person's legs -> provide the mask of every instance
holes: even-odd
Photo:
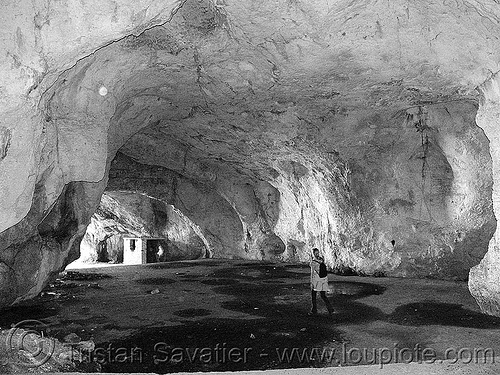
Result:
[[[317,298],[316,300],[317,293],[313,288],[311,291],[311,299],[312,305],[311,309],[310,314],[316,314],[317,312]]]
[[[326,306],[329,313],[330,314],[334,313],[333,312],[333,309],[327,296],[325,291],[321,291],[320,294],[320,295]]]

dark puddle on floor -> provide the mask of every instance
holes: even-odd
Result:
[[[463,327],[481,329],[496,329],[500,328],[500,318],[479,313],[471,310],[465,309],[460,304],[449,304],[430,301],[424,301],[422,302],[409,304],[397,307],[394,311],[388,318],[388,322],[403,325],[412,326],[435,325]]]
[[[309,283],[292,284],[242,283],[234,285],[222,286],[213,289],[216,293],[234,296],[233,300],[222,302],[221,307],[229,310],[236,311],[260,317],[290,319],[296,315],[304,317],[310,309],[311,298]],[[372,295],[379,295],[386,291],[384,287],[375,284],[352,282],[336,282],[333,294],[329,299],[335,311],[332,322],[336,324],[356,324],[385,319],[385,315],[380,309],[355,301],[357,299]],[[319,311],[326,312],[323,302],[318,293],[317,300]]]
[[[334,296],[333,298],[346,299],[357,299],[372,295],[380,295],[384,293],[386,289],[385,287],[376,284],[360,282],[349,282],[338,281],[334,282],[330,282],[330,286],[332,287]]]
[[[40,321],[42,324],[50,318],[57,315],[58,311],[57,307],[44,304],[39,304],[35,305],[20,305],[0,310],[0,328],[8,328],[19,325],[23,327],[27,324],[35,324],[35,322],[29,323],[29,321]]]
[[[339,333],[326,321],[321,327],[317,321],[301,318],[300,320],[266,319],[233,320],[229,319],[207,319],[196,322],[191,322],[178,326],[145,329],[139,334],[120,341],[99,344],[98,347],[107,353],[121,347],[130,353],[127,363],[119,363],[115,360],[101,362],[103,372],[145,372],[168,373],[172,372],[264,370],[272,368],[313,367],[320,364],[302,362],[295,358],[280,364],[276,349],[293,348],[309,348],[320,343],[335,341],[340,344],[342,339]]]

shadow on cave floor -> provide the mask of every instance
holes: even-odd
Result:
[[[430,280],[329,276],[333,294],[329,297],[336,312],[333,317],[328,317],[322,300],[318,298],[319,315],[315,317],[306,316],[310,307],[309,268],[305,265],[225,260],[205,260],[134,266],[123,266],[82,270],[72,278],[64,277],[48,286],[39,298],[1,312],[0,327],[6,328],[26,319],[36,319],[44,323],[46,334],[67,342],[68,335],[95,342],[97,349],[81,353],[82,371],[91,368],[109,372],[151,372],[164,373],[184,371],[229,371],[372,364],[373,356],[359,359],[346,357],[348,350],[374,350],[378,348],[412,348],[416,345],[434,350],[437,358],[442,359],[447,348],[492,348],[500,354],[500,319],[481,314],[465,283]]]
[[[388,318],[389,322],[402,325],[420,326],[425,325],[443,325],[459,327],[483,329],[488,329],[495,328],[500,329],[500,318],[486,315],[481,313],[465,309],[459,304],[429,302],[425,302],[412,303],[398,307]]]

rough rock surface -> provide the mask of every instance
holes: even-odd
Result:
[[[0,306],[35,295],[52,274],[77,257],[79,243],[105,189],[145,194],[174,206],[197,226],[212,256],[306,261],[313,246],[323,249],[329,266],[340,272],[465,279],[470,268],[480,263],[495,228],[491,197],[494,172],[487,138],[474,121],[479,102],[476,88],[500,69],[500,11],[495,0],[428,1],[424,2],[361,0],[349,2],[266,0],[111,1],[104,4],[89,0],[52,2],[39,0],[2,3],[1,42],[7,52],[0,57],[0,191]]]
[[[476,299],[483,312],[495,315],[500,316],[500,231],[498,227],[495,233],[489,244],[489,248],[488,252],[480,264],[471,269],[469,279],[469,288],[472,294]],[[496,74],[492,79],[484,83],[480,89],[483,96],[480,109],[477,118],[477,122],[485,132],[489,139],[492,158],[493,160],[493,175],[494,179],[493,190],[493,206],[496,217],[500,217],[500,134],[499,130],[500,124],[500,77]]]
[[[68,133],[65,126],[52,126],[50,114],[39,105],[43,94],[57,79],[62,72],[74,65],[76,61],[103,46],[126,35],[138,33],[153,25],[166,22],[180,5],[180,1],[123,1],[111,2],[104,6],[98,1],[88,1],[77,3],[66,1],[56,2],[42,1],[9,1],[0,3],[0,42],[4,51],[0,58],[0,126],[2,133],[0,172],[0,213],[0,306],[36,295],[52,275],[78,256],[80,241],[106,185],[105,165],[91,164],[92,154],[74,152],[70,145],[70,138],[82,140],[76,133]],[[48,236],[48,231],[39,232],[39,226],[55,228],[55,236]],[[85,139],[92,139],[92,131],[88,134],[80,134]],[[69,203],[67,191],[73,194]],[[75,211],[68,210],[66,206],[74,206]],[[59,211],[62,204],[64,212]]]

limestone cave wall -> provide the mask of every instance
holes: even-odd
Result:
[[[499,162],[500,154],[500,134],[499,130],[500,122],[500,78],[497,74],[483,84],[480,89],[482,95],[477,120],[478,125],[484,130],[490,142],[490,148],[493,162],[492,171],[494,180],[492,197],[493,207],[496,217],[499,217],[500,207],[500,196],[499,177],[500,167]],[[476,299],[483,312],[494,315],[500,316],[500,265],[499,230],[497,226],[496,231],[491,239],[487,253],[480,263],[471,269],[469,279],[469,288],[472,294]]]

